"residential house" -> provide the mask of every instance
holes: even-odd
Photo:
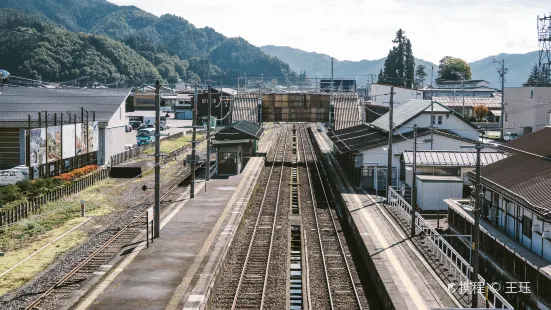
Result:
[[[528,282],[532,294],[523,294],[512,296],[515,308],[524,309],[551,309],[551,142],[551,126],[540,130],[505,144],[500,148],[510,153],[508,157],[481,168],[482,203],[480,247],[483,259],[483,275],[489,282]],[[459,234],[470,234],[474,222],[472,213],[474,201],[453,199],[447,199],[450,228]],[[471,180],[476,179],[474,173],[467,174]],[[485,276],[484,270],[488,268]]]
[[[417,205],[423,210],[447,210],[448,206],[443,200],[452,197],[464,197],[470,193],[469,186],[471,184],[466,175],[469,171],[475,170],[476,164],[476,152],[463,150],[461,151],[456,150],[452,151],[428,150],[426,151],[417,151],[415,163],[417,180]],[[400,181],[404,182],[411,189],[413,178],[413,167],[414,159],[412,151],[404,151],[400,160]],[[481,165],[485,166],[502,159],[506,157],[504,153],[493,151],[481,152]]]
[[[437,81],[436,85],[423,88],[423,98],[428,100],[428,99],[436,97],[474,97],[491,98],[496,91],[490,87],[488,82],[483,80],[477,80],[451,81],[446,80],[442,81]]]
[[[442,149],[447,150],[460,150],[461,145],[473,145],[478,141],[479,133],[475,127],[456,113],[437,103],[426,100],[411,100],[394,108],[393,119],[392,172],[393,186],[397,186],[400,179],[400,157],[403,151],[413,149],[413,137],[414,125],[418,126],[417,134],[418,140],[418,150]],[[327,132],[333,143],[335,153],[345,171],[356,185],[369,189],[386,191],[386,172],[388,164],[389,115],[388,113],[369,124],[364,124],[344,129]],[[433,130],[431,134],[431,113]]]
[[[474,112],[474,107],[481,105],[487,107],[489,111],[487,115],[491,122],[500,123],[502,99],[500,94],[494,94],[490,97],[471,97],[443,96],[437,96],[433,97],[433,100],[462,115],[466,118],[475,118],[477,117]]]
[[[144,87],[134,89],[133,94],[133,99],[134,99],[132,107],[133,111],[128,111],[131,112],[139,110],[155,111],[155,86],[146,86]],[[166,95],[171,95],[169,96],[176,95],[172,88],[167,87],[163,86],[160,89],[161,98]]]
[[[0,134],[2,138],[0,142],[0,169],[6,169],[20,165],[27,165],[26,153],[28,149],[25,133],[31,126],[31,130],[42,128],[42,138],[40,138],[40,129],[37,143],[45,147],[46,132],[55,131],[55,135],[49,143],[50,150],[46,156],[39,156],[45,160],[36,160],[42,175],[46,175],[46,171],[55,172],[60,172],[91,163],[102,165],[108,164],[111,156],[125,151],[124,145],[126,118],[125,102],[130,93],[130,89],[74,89],[60,88],[56,89],[13,87],[5,87],[0,96]],[[53,144],[62,150],[51,150]],[[86,134],[87,128],[91,131]]]
[[[505,106],[504,131],[517,133],[519,136],[539,130],[551,124],[551,87],[514,87],[510,88],[505,88],[504,95]]]
[[[371,98],[371,104],[381,106],[389,106],[390,98],[390,90],[392,86],[394,92],[393,99],[395,105],[404,103],[410,100],[419,99],[423,99],[423,92],[420,90],[410,89],[401,87],[393,86],[382,84],[371,84],[371,90],[370,94]]]

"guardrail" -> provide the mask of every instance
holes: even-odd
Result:
[[[29,216],[40,212],[40,207],[45,204],[79,192],[92,185],[107,178],[109,174],[107,169],[101,169],[72,182],[64,186],[56,188],[47,193],[12,208],[0,209],[0,228],[8,226],[28,217]]]
[[[470,279],[471,274],[473,269],[469,263],[428,223],[419,213],[415,212],[416,225],[416,234],[423,232],[426,234],[425,240],[429,240],[428,245],[432,254],[435,255],[437,260],[444,264],[443,268],[446,268],[453,273],[455,279],[459,279],[460,284],[466,284],[473,285]],[[389,187],[389,198],[388,205],[392,208],[394,213],[407,223],[411,222],[412,207],[393,189]],[[488,291],[489,304],[491,308],[510,309],[514,309],[500,293],[490,285],[486,285],[487,283],[483,277],[479,275],[478,282],[484,283],[485,287]],[[485,300],[484,290],[477,292],[481,300]]]

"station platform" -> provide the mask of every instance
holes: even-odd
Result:
[[[206,183],[207,191],[204,190],[205,181],[196,182],[195,199],[189,199],[189,187],[168,207],[161,213],[160,237],[146,247],[145,230],[135,238],[134,243],[125,248],[83,285],[81,290],[68,299],[62,309],[115,309],[119,310],[132,309],[198,309],[203,305],[219,266],[231,241],[234,231],[240,223],[247,201],[252,194],[257,179],[264,165],[264,157],[252,157],[240,175],[226,178],[215,178]],[[271,132],[267,132],[259,143],[259,153],[266,153],[271,145]]]
[[[384,207],[379,204],[377,197],[368,195],[359,189],[353,188],[345,178],[331,154],[331,148],[327,137],[322,133],[313,130],[317,142],[333,175],[340,175],[339,191],[346,205],[343,215],[349,226],[363,263],[370,276],[370,280],[374,285],[381,303],[385,309],[413,309],[456,308],[460,306],[448,293],[444,284],[432,270],[408,238],[387,213]]]

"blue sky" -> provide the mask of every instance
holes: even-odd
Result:
[[[397,29],[402,27],[412,42],[415,57],[435,62],[446,55],[463,58],[469,62],[500,53],[525,53],[538,49],[537,34],[537,15],[551,14],[548,0],[353,0],[235,0],[231,1],[225,0],[194,1],[190,0],[108,0],[119,5],[134,5],[157,16],[168,13],[183,17],[198,27],[208,26],[227,36],[233,37],[240,36],[257,46],[268,45],[282,45],[330,55],[342,60],[378,59],[385,56],[392,45],[391,41]]]

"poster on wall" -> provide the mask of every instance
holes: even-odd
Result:
[[[83,136],[82,124],[78,123],[80,124],[76,124],[75,129],[75,155],[81,155],[85,153],[85,148]]]
[[[37,166],[45,163],[46,161],[45,153],[46,143],[46,136],[45,129],[41,128],[31,130],[30,152],[31,162],[31,166]]]
[[[48,162],[56,161],[61,159],[61,127],[59,126],[47,127],[47,156]]]
[[[99,135],[99,126],[98,128],[99,123],[98,122],[95,122],[91,123],[90,135],[89,140],[90,152],[93,152],[98,151]]]
[[[62,158],[65,159],[70,158],[75,156],[75,145],[76,141],[75,136],[75,125],[71,124],[72,125],[63,125],[62,152]]]

